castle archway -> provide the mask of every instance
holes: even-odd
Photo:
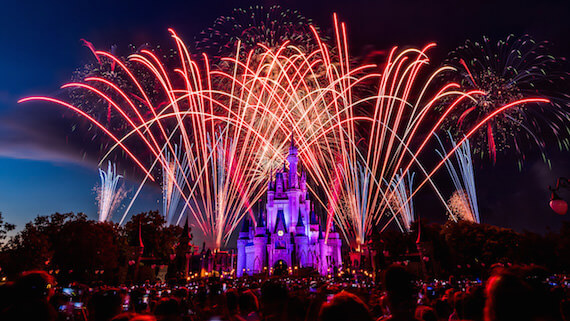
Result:
[[[273,274],[276,275],[286,275],[288,272],[288,267],[287,263],[283,260],[280,260],[276,261],[273,267]]]

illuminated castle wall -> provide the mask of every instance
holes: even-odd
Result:
[[[258,211],[257,227],[246,218],[238,238],[237,250],[237,275],[260,273],[277,265],[302,268],[309,267],[314,268],[322,274],[332,273],[342,265],[341,254],[341,240],[338,233],[332,228],[329,234],[328,240],[325,244],[324,234],[320,220],[316,215],[310,201],[306,183],[306,175],[304,171],[299,175],[297,170],[298,162],[298,152],[292,139],[287,159],[289,170],[284,167],[282,171],[278,172],[269,182],[266,195],[267,199],[265,210]]]

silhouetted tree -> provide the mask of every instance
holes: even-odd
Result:
[[[125,231],[129,246],[138,246],[139,242],[139,224],[144,248],[143,256],[149,257],[153,257],[157,259],[169,259],[170,255],[174,253],[175,246],[182,232],[182,228],[178,226],[165,226],[165,218],[156,211],[148,211],[133,216],[130,221],[125,224]]]
[[[1,212],[0,213],[0,241],[4,240],[6,237],[8,232],[9,232],[15,229],[15,225],[4,221],[4,219]]]

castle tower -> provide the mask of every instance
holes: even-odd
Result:
[[[288,158],[287,156],[287,161],[289,165],[289,184],[290,188],[295,189],[299,189],[297,169],[298,163],[298,151],[296,146],[295,145],[293,135],[292,133],[291,135],[289,153]]]
[[[267,255],[266,256],[267,250],[267,239],[265,223],[263,216],[263,212],[264,211],[260,210],[258,215],[257,224],[253,238],[253,250],[254,256],[253,261],[253,265],[250,270],[254,273],[259,273],[263,272],[263,268],[266,267]]]
[[[296,228],[295,240],[296,250],[296,260],[299,267],[302,268],[307,266],[307,259],[309,246],[309,239],[307,235],[306,236],[306,231],[301,213],[299,210],[298,217]]]
[[[243,223],[242,228],[239,234],[239,237],[237,243],[237,265],[236,270],[238,277],[242,277],[246,269],[246,253],[245,248],[249,240],[249,221],[246,217]]]
[[[330,254],[329,265],[334,269],[340,269],[342,266],[342,262],[341,249],[342,241],[338,232],[337,232],[335,224],[333,220],[332,224],[328,239],[327,244],[330,249]]]

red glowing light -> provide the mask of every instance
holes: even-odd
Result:
[[[568,203],[565,201],[561,199],[552,199],[550,202],[550,206],[553,211],[560,215],[564,215],[567,213],[568,209]]]

